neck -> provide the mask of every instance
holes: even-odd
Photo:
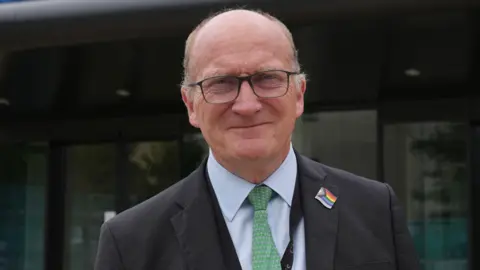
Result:
[[[288,154],[290,149],[290,144],[286,148],[272,157],[267,157],[259,159],[231,159],[223,157],[219,155],[214,154],[216,160],[220,164],[226,169],[232,173],[245,180],[254,184],[259,184],[263,182],[272,174],[279,168],[286,158]]]

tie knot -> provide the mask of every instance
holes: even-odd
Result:
[[[272,189],[267,186],[263,185],[255,187],[250,193],[249,192],[248,198],[250,202],[253,206],[255,211],[262,210],[266,210],[267,208],[268,203],[270,200],[272,196]]]

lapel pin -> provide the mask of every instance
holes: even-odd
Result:
[[[323,187],[319,190],[319,191],[315,197],[318,201],[322,203],[326,208],[331,209],[336,201],[337,199],[337,197],[327,189]]]

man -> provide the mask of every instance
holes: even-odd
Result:
[[[389,185],[359,177],[349,173],[322,165],[295,152],[290,143],[296,119],[303,113],[306,77],[301,73],[293,40],[289,30],[278,20],[264,13],[238,9],[223,12],[205,20],[191,34],[186,43],[182,97],[188,111],[190,124],[200,129],[210,148],[209,158],[192,174],[156,196],[106,222],[102,227],[95,270],[130,270],[199,269],[212,270],[235,269],[304,269],[327,270],[337,269],[388,270],[417,270],[419,266],[405,220],[393,191]]]

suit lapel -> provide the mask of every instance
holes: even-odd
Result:
[[[204,269],[221,270],[225,269],[222,254],[219,236],[217,226],[213,209],[212,199],[210,198],[205,178],[205,164],[202,164],[199,168],[186,179],[188,183],[185,189],[179,192],[184,195],[177,202],[183,210],[173,217],[171,221],[188,264],[188,269]]]
[[[334,185],[320,165],[302,156],[297,154],[298,170],[302,196],[302,203],[304,214],[305,225],[306,257],[306,261],[307,269],[329,270],[333,270],[336,245],[338,222],[338,206],[336,203],[330,210],[326,207],[315,198],[318,191],[323,187],[328,189],[339,198],[339,189]]]

